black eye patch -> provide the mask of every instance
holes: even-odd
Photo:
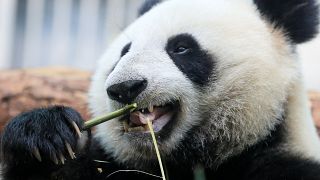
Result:
[[[131,42],[127,44],[123,47],[123,48],[121,52],[120,58],[121,57],[122,57],[129,52],[129,51],[131,47]]]
[[[215,65],[214,62],[214,57],[209,54],[206,50],[202,49],[196,39],[192,35],[185,33],[186,34],[181,34],[171,37],[168,41],[166,47],[166,51],[173,61],[178,68],[192,81],[198,85],[202,86],[206,85],[209,81],[210,76],[211,76]]]
[[[130,43],[126,44],[121,51],[120,58],[127,54],[129,51],[131,47],[131,43],[132,45],[131,41]],[[117,65],[119,61],[118,60],[111,70],[111,72],[114,70]]]

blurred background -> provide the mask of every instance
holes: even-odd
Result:
[[[0,131],[7,121],[21,112],[34,108],[57,104],[73,107],[79,111],[85,119],[90,119],[90,113],[87,106],[87,91],[90,84],[91,72],[95,69],[96,62],[113,39],[129,24],[136,18],[138,9],[144,0],[0,0]],[[315,122],[320,131],[320,36],[312,41],[299,46],[298,51],[302,61],[303,71],[305,76],[307,88],[309,92],[310,105]]]
[[[137,11],[143,0],[0,0],[0,68],[22,68],[52,66],[69,66],[86,70],[93,70],[96,61],[106,48],[110,41],[130,23],[135,19]]]
[[[89,87],[91,74],[95,67],[97,61],[112,40],[131,22],[136,18],[138,9],[144,0],[0,0],[0,131],[7,122],[15,116],[22,112],[30,110],[34,108],[43,107],[50,105],[61,105],[73,107],[80,112],[84,119],[89,119],[90,115],[87,104],[87,92]]]
[[[140,6],[143,0],[0,0],[0,69],[8,69],[55,66],[63,66],[76,68],[93,71],[94,69],[96,62],[113,38],[135,19],[137,10]],[[320,36],[311,42],[301,45],[298,50],[302,59],[303,69],[306,79],[308,89],[320,90]]]

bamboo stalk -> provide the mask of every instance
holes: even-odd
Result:
[[[155,136],[155,135],[152,124],[150,120],[147,120],[148,126],[149,127],[153,142],[156,152],[156,153],[158,160],[161,172],[162,178],[163,180],[167,180],[166,179],[163,166],[160,154],[157,143]]]
[[[199,165],[194,169],[194,180],[206,180],[205,173],[205,171],[203,167]]]
[[[123,108],[117,110],[108,114],[98,117],[97,117],[85,122],[84,125],[83,130],[86,130],[92,128],[92,127],[107,121],[120,116],[125,114],[126,113],[134,111],[137,107],[137,104],[135,103],[133,104],[127,105]]]
[[[136,103],[125,106],[124,108],[123,108],[110,113],[103,116],[97,117],[90,120],[84,123],[84,125],[83,129],[85,130],[102,123],[112,119],[120,116],[128,112],[132,112],[133,111],[137,108],[137,104]],[[158,147],[151,121],[149,119],[147,122],[149,127],[153,142],[158,160],[161,172],[162,178],[164,180],[166,180],[165,174],[164,170],[163,165]]]

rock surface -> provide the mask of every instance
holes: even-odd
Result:
[[[11,70],[0,71],[0,129],[2,129],[6,122],[13,117],[22,112],[39,107],[44,107],[50,105],[60,105],[71,106],[80,112],[84,119],[88,119],[89,115],[87,107],[87,91],[90,79],[90,72],[64,68],[43,68],[39,69]]]

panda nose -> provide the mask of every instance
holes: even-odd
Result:
[[[117,101],[125,104],[130,103],[147,87],[147,80],[129,80],[117,84],[111,85],[111,86],[107,88],[107,92],[110,99],[115,100]]]

